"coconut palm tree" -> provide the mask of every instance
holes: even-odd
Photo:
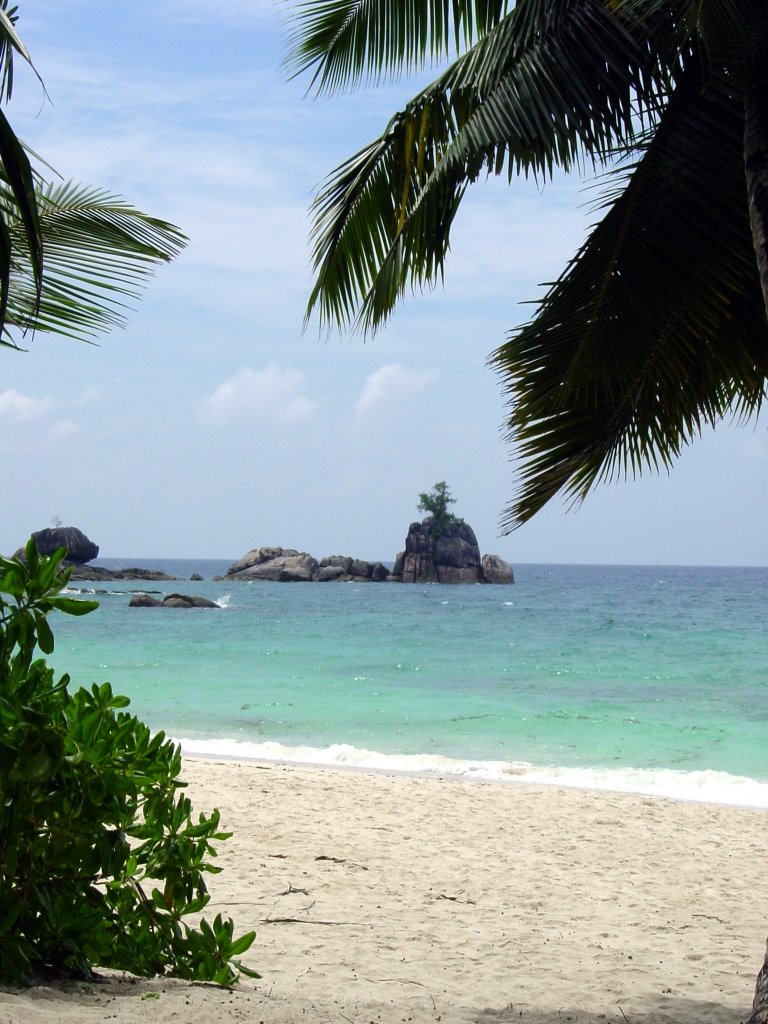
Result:
[[[541,302],[533,321],[514,331],[490,357],[509,401],[508,433],[521,463],[521,489],[503,520],[508,530],[524,522],[558,491],[580,501],[596,481],[670,464],[701,427],[731,412],[748,418],[761,406],[768,368],[768,6],[761,0],[498,0],[303,0],[294,10],[289,66],[295,74],[308,73],[321,93],[378,79],[456,52],[455,60],[390,120],[380,137],[332,171],[316,197],[312,233],[316,279],[307,307],[325,324],[354,325],[373,332],[385,321],[406,289],[433,284],[441,277],[452,225],[465,189],[482,174],[551,176],[555,167],[606,172],[602,219]]]
[[[450,0],[299,0],[294,9],[288,65],[295,74],[310,74],[312,88],[327,93],[450,58],[435,80],[392,117],[379,137],[331,172],[315,199],[312,235],[316,276],[306,315],[318,312],[321,323],[375,330],[385,322],[408,287],[421,288],[440,280],[455,216],[466,188],[482,174],[551,176],[555,169],[606,172],[601,220],[540,303],[533,320],[511,333],[491,357],[509,403],[508,438],[516,447],[521,469],[521,490],[503,520],[508,530],[522,524],[559,492],[581,501],[595,482],[670,464],[701,428],[729,414],[752,417],[765,398],[768,369],[768,4],[761,0]],[[768,1023],[768,956],[758,979],[751,1024]]]
[[[44,180],[51,168],[34,167],[29,154],[0,109],[0,345],[19,348],[23,339],[36,331],[49,331],[89,341],[101,332],[124,323],[128,303],[157,264],[172,259],[186,243],[185,236],[172,225],[140,212],[110,192],[68,182],[54,183]],[[14,53],[32,65],[30,57],[16,30],[16,8],[8,9],[8,0],[0,0],[0,103],[9,101],[12,92]]]

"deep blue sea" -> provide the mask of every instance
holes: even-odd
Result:
[[[332,583],[213,582],[229,562],[126,559],[99,560],[109,567],[132,565],[161,568],[185,579],[171,583],[71,583],[71,590],[97,593],[100,609],[82,619],[56,615],[54,664],[78,685],[106,681],[131,698],[133,710],[148,723],[178,739],[189,752],[412,771],[631,791],[768,808],[768,569],[558,565],[517,565],[512,587]],[[221,605],[214,611],[128,608],[130,591],[201,593]],[[193,571],[205,576],[204,582],[188,582]]]

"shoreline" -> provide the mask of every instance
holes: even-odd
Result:
[[[355,1024],[513,1024],[737,1024],[748,1017],[755,977],[763,958],[766,923],[755,895],[762,891],[766,817],[764,811],[551,786],[457,785],[461,780],[184,756],[183,776],[196,811],[221,808],[222,828],[235,834],[218,848],[222,874],[210,877],[211,902],[205,915],[231,914],[238,934],[254,928],[257,940],[243,959],[264,976],[259,983],[245,979],[232,991],[162,979],[136,981],[113,975],[104,985],[63,985],[0,993],[0,1009],[13,1024],[41,1024],[55,1016],[59,1024],[93,1024],[109,1019],[128,1024],[141,1014],[148,1023],[289,1024],[351,1021]]]
[[[229,740],[200,740],[170,737],[181,746],[184,758],[294,767],[379,775],[385,775],[479,783],[571,789],[588,792],[648,797],[690,803],[764,811],[768,811],[768,782],[709,769],[697,769],[686,772],[675,769],[604,769],[582,766],[536,766],[526,762],[485,761],[471,758],[461,759],[440,755],[392,755],[336,744],[324,748],[304,747],[294,748],[270,741],[259,744]],[[407,762],[420,762],[422,767],[408,766]],[[305,757],[294,756],[300,752],[307,752]],[[335,751],[336,760],[329,757]]]

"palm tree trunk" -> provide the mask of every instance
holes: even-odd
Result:
[[[768,315],[768,73],[764,62],[755,62],[746,78],[744,94],[745,123],[744,134],[744,152],[750,223],[765,305]]]
[[[768,76],[764,61],[756,61],[746,79],[744,95],[745,116],[744,151],[750,223],[764,300],[768,315]],[[745,1024],[768,1024],[768,948],[767,944],[764,963],[757,977],[751,1016]]]
[[[767,945],[764,964],[757,977],[755,992],[752,1010],[752,1014],[746,1024],[766,1024],[768,1021],[768,947]]]

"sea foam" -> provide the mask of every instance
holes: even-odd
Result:
[[[691,802],[702,802],[753,808],[768,808],[768,783],[715,770],[699,770],[687,772],[671,769],[648,769],[538,766],[525,762],[466,760],[431,754],[387,754],[343,744],[334,744],[327,747],[289,746],[274,741],[246,742],[229,739],[181,739],[176,739],[185,754],[202,756],[321,766],[511,783],[551,785],[597,791],[621,792],[668,798]]]

